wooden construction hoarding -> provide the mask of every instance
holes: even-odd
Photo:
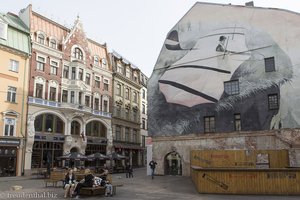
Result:
[[[250,168],[246,169],[228,168],[202,168],[195,166],[191,166],[191,176],[194,183],[199,193],[209,193],[232,194],[267,194],[290,195],[300,195],[300,169],[278,169],[256,169]]]
[[[207,168],[215,168],[219,167],[226,168],[224,167],[237,168],[283,168],[289,166],[289,156],[287,150],[250,150],[252,151],[246,150],[192,150],[190,156],[191,154],[191,165],[196,166]]]

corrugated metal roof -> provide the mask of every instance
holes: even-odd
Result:
[[[31,53],[31,47],[28,27],[23,23],[19,17],[9,13],[8,14],[4,14],[0,13],[0,20],[8,24],[7,33],[7,40],[0,38],[0,45],[3,45],[23,52],[29,54]]]

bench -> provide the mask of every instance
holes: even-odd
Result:
[[[104,195],[105,193],[105,187],[99,186],[95,186],[97,187],[82,187],[79,192],[81,196],[82,195]]]
[[[62,186],[65,178],[65,173],[63,172],[56,172],[54,171],[50,173],[50,175],[49,179],[44,179],[45,183],[45,187],[49,186],[48,185],[48,183],[52,183],[53,187],[57,187],[57,183],[61,181],[62,182]]]

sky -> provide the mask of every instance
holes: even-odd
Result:
[[[45,16],[62,25],[71,28],[78,15],[83,24],[84,29],[87,37],[99,43],[106,43],[109,51],[115,51],[139,68],[146,76],[150,77],[162,47],[167,34],[171,29],[197,1],[195,0],[7,0],[0,6],[0,12],[5,13],[10,12],[18,14],[21,9],[25,8],[31,3],[34,11]],[[300,13],[300,0],[254,0],[254,5],[259,7],[282,8]],[[213,1],[203,0],[199,2],[206,2],[239,5],[243,5],[251,0],[215,0]]]

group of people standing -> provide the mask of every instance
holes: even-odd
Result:
[[[84,174],[84,179],[83,179],[78,182],[77,183],[76,178],[73,169],[69,169],[66,175],[65,174],[64,186],[65,192],[64,197],[67,198],[68,196],[78,198],[79,193],[81,188],[86,187],[93,187],[100,186],[105,187],[105,196],[109,196],[108,195],[112,196],[113,194],[112,187],[111,183],[107,179],[109,172],[107,168],[104,168],[102,173],[98,175],[98,177],[93,175],[90,169],[85,169]]]

